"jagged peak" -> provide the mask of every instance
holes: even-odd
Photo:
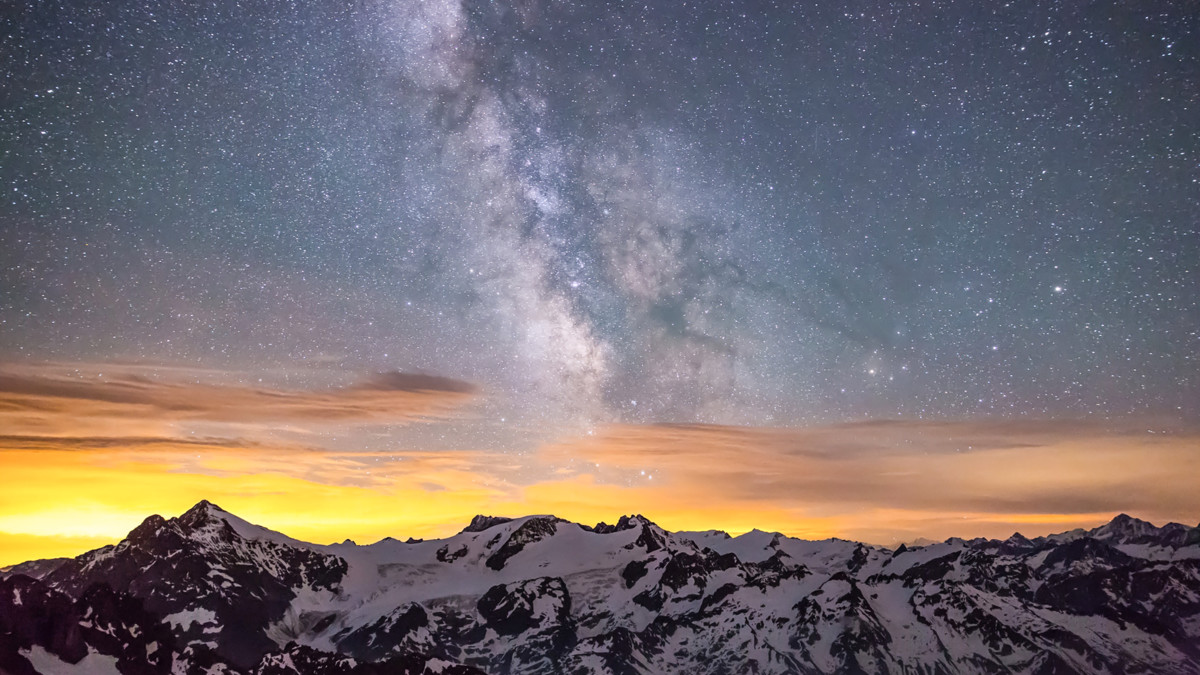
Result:
[[[1009,537],[1001,541],[991,540],[984,540],[983,546],[995,549],[1004,554],[1020,554],[1036,548],[1040,545],[1019,532],[1015,532]]]
[[[506,561],[510,558],[523,550],[526,546],[553,536],[557,533],[559,523],[570,523],[555,516],[533,516],[514,520],[520,524],[511,530],[502,544],[495,548],[503,533],[498,533],[487,545],[489,549],[496,551],[487,559],[487,566],[495,570],[503,569]]]
[[[164,529],[173,529],[178,535],[178,528],[172,528],[171,522],[156,513],[147,517],[136,527],[127,534],[125,541],[132,545],[140,545],[147,541],[155,539],[164,533]]]
[[[1153,645],[1130,606],[1150,617],[1159,617],[1161,592],[1190,592],[1192,578],[1130,563],[1143,549],[1125,555],[1114,544],[1086,538],[1038,557],[1028,548],[1018,563],[996,562],[990,552],[933,551],[894,561],[864,555],[877,549],[863,544],[818,546],[761,530],[749,544],[783,541],[764,561],[762,547],[732,543],[719,551],[691,549],[685,532],[668,536],[665,553],[639,549],[642,542],[653,546],[656,527],[639,515],[622,517],[611,537],[580,534],[572,523],[548,516],[526,516],[495,527],[485,534],[451,537],[452,543],[296,556],[264,546],[195,546],[183,551],[165,546],[150,552],[163,561],[150,569],[140,551],[78,574],[80,588],[103,572],[156,602],[163,596],[175,604],[156,614],[203,618],[202,626],[166,621],[180,631],[209,634],[217,649],[231,650],[248,625],[264,649],[339,631],[337,648],[365,661],[383,653],[418,649],[458,654],[464,645],[490,660],[492,672],[509,668],[513,647],[530,650],[535,664],[554,663],[544,650],[584,648],[576,653],[558,651],[562,671],[585,668],[572,658],[593,658],[612,635],[639,635],[658,650],[661,636],[677,634],[699,645],[748,644],[758,630],[771,631],[794,651],[781,651],[763,672],[795,672],[810,654],[834,653],[849,636],[857,652],[873,658],[863,669],[892,668],[881,650],[912,641],[936,645],[943,638],[921,621],[923,613],[963,608],[961,596],[939,590],[965,588],[968,611],[1000,601],[1006,610],[989,623],[947,621],[944,625],[954,644],[980,645],[968,658],[992,659],[998,645],[1024,645],[1021,625],[1041,621],[1045,609],[1098,618],[1096,634],[1083,617],[1068,627],[1083,626],[1079,640],[1066,636],[1044,642],[1070,649],[1098,633],[1111,642],[1130,634]],[[696,672],[715,667],[748,672],[768,662],[719,660],[724,652],[706,649],[693,655],[660,649],[663,659],[601,662],[656,672]],[[1119,589],[1132,600],[1075,583],[1109,569],[1154,575]],[[655,615],[653,629],[631,634],[629,627],[580,635],[577,627],[596,617],[636,626],[648,613]],[[910,613],[875,591],[901,587],[922,593]],[[170,538],[185,529],[176,520],[146,519]],[[299,608],[279,621],[283,609],[252,615],[254,601],[289,607]],[[1108,607],[1114,603],[1129,628],[1110,629]],[[562,538],[543,546],[517,535],[548,533]],[[1014,672],[1030,670],[1026,651],[1008,663]],[[205,605],[195,604],[197,575],[204,575]],[[935,670],[947,652],[928,650]],[[826,660],[812,665],[832,672],[839,664]],[[142,641],[132,645],[138,655],[151,652]],[[222,521],[241,528],[238,517],[225,514]],[[1162,661],[1149,664],[1151,670],[1171,672]],[[256,569],[280,579],[291,579],[280,587]],[[323,672],[298,664],[290,672]],[[443,611],[449,599],[462,613]],[[224,514],[206,507],[196,514]],[[429,566],[432,558],[451,567]],[[900,544],[893,557],[910,550]],[[73,616],[66,626],[82,625]],[[0,603],[14,595],[0,593]]]
[[[535,515],[518,518],[506,519],[505,524],[510,523],[514,525],[509,536],[528,536],[535,535],[540,538],[555,533],[559,524],[577,525],[569,521],[550,515]]]
[[[1107,523],[1091,530],[1088,534],[1093,537],[1104,539],[1116,538],[1121,539],[1155,534],[1159,531],[1158,527],[1147,521],[1136,518],[1125,513],[1120,513]]]
[[[1062,564],[1075,565],[1084,560],[1089,564],[1099,561],[1120,564],[1126,563],[1131,560],[1129,556],[1108,542],[1095,538],[1085,536],[1053,548],[1044,560],[1042,564],[1049,567]]]
[[[470,523],[462,531],[463,533],[476,532],[482,532],[495,526],[510,522],[514,519],[511,518],[498,516],[490,516],[481,514],[475,516]]]
[[[1032,541],[1019,532],[1014,532],[1011,536],[1004,541],[1004,543],[1014,544],[1023,546],[1032,544]]]
[[[741,542],[767,548],[777,549],[786,537],[779,532],[767,531],[755,528],[733,538]]]
[[[602,521],[590,529],[594,532],[601,534],[607,534],[624,531],[637,528],[646,525],[658,526],[641,514],[633,515],[622,515],[616,524],[610,525]]]
[[[202,527],[218,522],[228,522],[232,514],[226,511],[213,503],[206,500],[201,500],[188,510],[175,519],[182,525],[190,529]]]
[[[1087,532],[1087,536],[1111,542],[1115,544],[1148,544],[1175,547],[1191,545],[1200,542],[1200,532],[1185,525],[1171,522],[1159,528],[1150,522],[1136,518],[1122,512],[1107,523]]]
[[[201,500],[179,516],[170,520],[178,523],[186,528],[191,529],[199,528],[219,522],[227,522],[236,517],[208,500]]]
[[[218,513],[229,513],[217,505],[205,499],[203,498],[182,515],[187,516],[191,514],[201,515],[199,514],[211,515],[214,511]]]
[[[169,521],[178,524],[186,537],[193,538],[200,532],[216,533],[221,532],[247,540],[262,540],[297,547],[308,547],[312,545],[293,539],[281,533],[260,525],[247,521],[207,500],[201,500],[182,515]],[[219,534],[223,538],[226,534]]]
[[[661,531],[664,530],[650,519],[641,514],[637,514],[630,516],[622,516],[618,523],[619,526],[622,522],[628,522],[627,530],[637,526],[647,526],[655,528]]]
[[[1108,524],[1109,526],[1124,529],[1135,529],[1140,530],[1159,529],[1148,521],[1143,520],[1129,515],[1125,513],[1120,513],[1111,520]]]

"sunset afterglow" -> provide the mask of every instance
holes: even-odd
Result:
[[[131,381],[149,392],[171,391],[170,405],[154,406],[127,394],[132,382],[116,373],[68,386],[59,369],[48,368],[6,381],[4,420],[7,428],[26,432],[4,436],[0,464],[6,487],[0,500],[0,564],[71,554],[119,540],[149,514],[177,515],[202,498],[299,539],[328,544],[348,537],[364,544],[386,537],[443,537],[458,531],[476,514],[515,516],[543,512],[589,525],[640,512],[670,530],[722,529],[734,534],[757,528],[804,538],[842,537],[893,545],[921,537],[1034,535],[1096,525],[1125,510],[1161,521],[1186,518],[1200,507],[1195,487],[1197,436],[1176,430],[1116,428],[1084,423],[1042,422],[937,423],[894,420],[797,428],[694,425],[609,425],[583,431],[565,430],[524,456],[467,446],[445,449],[350,450],[328,447],[388,430],[400,440],[415,426],[441,427],[450,435],[472,415],[470,388],[373,390],[369,404],[359,388],[313,392],[227,387],[216,397],[212,386]],[[250,408],[210,404],[242,398],[284,399],[305,407],[329,400],[338,414],[282,413],[279,406],[265,408],[258,421]],[[199,423],[226,435],[199,437],[191,428]]]

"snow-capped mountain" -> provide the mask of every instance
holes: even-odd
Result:
[[[479,516],[459,534],[440,540],[315,546],[254,525],[203,501],[178,518],[149,517],[122,542],[69,559],[17,565],[0,578],[0,672],[163,674],[508,673],[1200,673],[1200,529],[1172,523],[1161,528],[1123,515],[1102,527],[1034,539],[962,540],[891,550],[842,540],[804,541],[758,530],[735,538],[719,532],[668,533],[640,515],[590,527],[543,515],[512,519]]]

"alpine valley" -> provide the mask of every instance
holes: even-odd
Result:
[[[368,674],[702,673],[1200,673],[1200,528],[1173,523],[1160,527],[1123,515],[1100,527],[1032,539],[1016,534],[1006,540],[956,540],[892,550],[843,540],[806,541],[759,531],[732,538],[721,532],[667,532],[640,515],[590,527],[547,516],[475,519],[460,533],[444,540],[313,545],[252,524],[206,501],[176,518],[149,517],[120,543],[67,559],[33,561],[6,569],[0,579],[0,671],[11,675],[77,673],[286,675]]]

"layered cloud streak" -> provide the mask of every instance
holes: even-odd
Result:
[[[434,376],[393,373],[369,377],[354,385],[308,391],[156,380],[131,372],[112,371],[103,378],[68,377],[61,368],[10,368],[0,375],[0,417],[7,433],[0,437],[0,472],[6,479],[0,502],[0,543],[9,553],[4,563],[79,550],[121,537],[149,512],[174,513],[204,497],[289,534],[318,541],[450,534],[479,512],[512,515],[551,513],[581,522],[610,521],[623,513],[642,512],[669,529],[771,529],[809,538],[840,536],[885,544],[925,537],[1031,535],[1096,524],[1123,510],[1156,521],[1193,519],[1200,506],[1193,484],[1200,441],[1194,430],[1141,424],[1105,425],[1073,421],[924,422],[891,420],[800,428],[681,425],[619,425],[598,427],[589,434],[566,434],[523,455],[469,445],[434,451],[405,439],[405,424],[452,433],[476,393],[473,384]],[[288,436],[262,432],[280,427],[297,432]],[[374,427],[386,431],[388,440],[381,445]]]
[[[191,422],[246,423],[376,423],[399,424],[427,418],[446,417],[469,400],[477,389],[471,384],[445,377],[395,372],[378,374],[346,387],[307,391],[233,385],[218,385],[148,377],[134,372],[111,372],[94,376],[67,375],[62,367],[46,366],[0,369],[0,423],[10,436],[72,437],[110,433],[119,438],[158,434],[179,435],[166,430],[168,426]]]

